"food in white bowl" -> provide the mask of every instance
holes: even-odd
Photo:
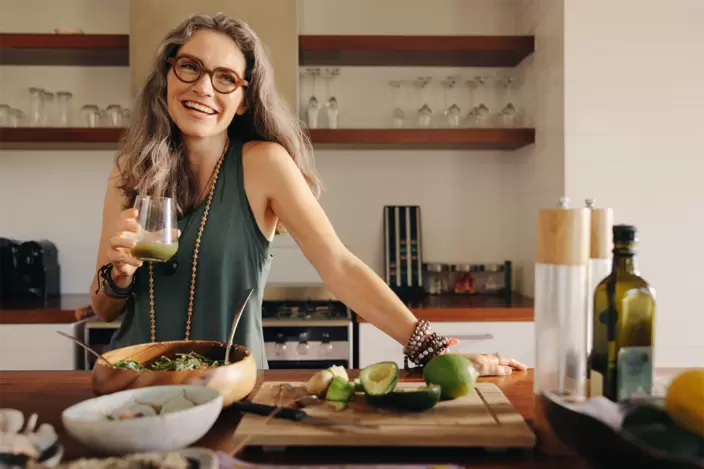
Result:
[[[223,407],[223,398],[217,390],[197,385],[163,385],[127,390],[90,399],[79,403],[64,410],[62,420],[67,432],[78,441],[95,450],[110,454],[171,451],[187,447],[204,436],[216,421]]]
[[[58,441],[58,437],[52,425],[43,422],[37,429],[38,418],[37,414],[31,414],[29,418],[25,420],[25,415],[18,409],[0,409],[0,467],[25,467],[31,463],[40,463],[45,467],[52,467],[59,463],[63,455],[63,448]]]

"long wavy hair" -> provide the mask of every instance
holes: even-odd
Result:
[[[131,124],[123,136],[116,160],[121,177],[119,186],[126,196],[126,208],[132,206],[137,195],[144,194],[169,197],[174,200],[179,214],[187,213],[197,205],[199,196],[197,181],[191,169],[181,141],[179,129],[170,117],[167,107],[167,76],[170,66],[166,60],[176,55],[179,49],[197,30],[209,29],[226,34],[233,39],[246,58],[245,78],[250,84],[245,90],[246,113],[235,116],[228,128],[229,137],[243,141],[261,140],[275,142],[283,146],[294,160],[315,196],[320,197],[321,185],[314,166],[312,145],[307,135],[302,129],[298,120],[276,90],[272,66],[262,43],[254,31],[243,21],[219,13],[214,15],[194,14],[168,33],[158,49],[154,68],[138,96]]]

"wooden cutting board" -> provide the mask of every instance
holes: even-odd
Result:
[[[402,412],[385,409],[381,410],[367,405],[363,396],[359,393],[345,410],[337,412],[325,405],[312,405],[305,408],[308,415],[363,422],[378,425],[379,429],[365,429],[348,426],[332,428],[245,413],[235,432],[235,441],[239,443],[246,439],[245,445],[250,446],[447,446],[499,448],[532,448],[535,444],[535,435],[525,421],[498,387],[491,383],[478,383],[472,393],[462,398],[440,402],[433,408],[422,413]],[[252,402],[275,405],[280,395],[280,406],[292,406],[294,397],[300,391],[301,383],[264,382]],[[282,383],[290,385],[298,392],[285,391],[280,392]],[[419,387],[425,383],[398,383],[403,387]]]

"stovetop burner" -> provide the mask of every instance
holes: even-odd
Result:
[[[263,319],[287,319],[310,320],[339,319],[343,319],[348,317],[348,313],[346,307],[341,302],[331,301],[264,301],[262,312]]]

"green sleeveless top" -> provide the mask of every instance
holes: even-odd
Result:
[[[259,229],[245,193],[242,162],[243,142],[232,140],[220,170],[199,250],[190,338],[194,340],[214,340],[227,342],[236,306],[250,288],[254,289],[238,325],[235,342],[249,348],[260,370],[268,368],[264,347],[261,308],[265,286],[271,266],[272,257],[269,253],[269,242]],[[181,231],[178,250],[173,260],[179,264],[175,272],[162,263],[153,263],[156,341],[184,340],[185,336],[194,247],[207,201],[207,196],[202,203],[178,221],[178,226]],[[146,263],[136,271],[134,294],[127,302],[120,328],[113,336],[110,345],[112,349],[151,341],[148,264]]]

